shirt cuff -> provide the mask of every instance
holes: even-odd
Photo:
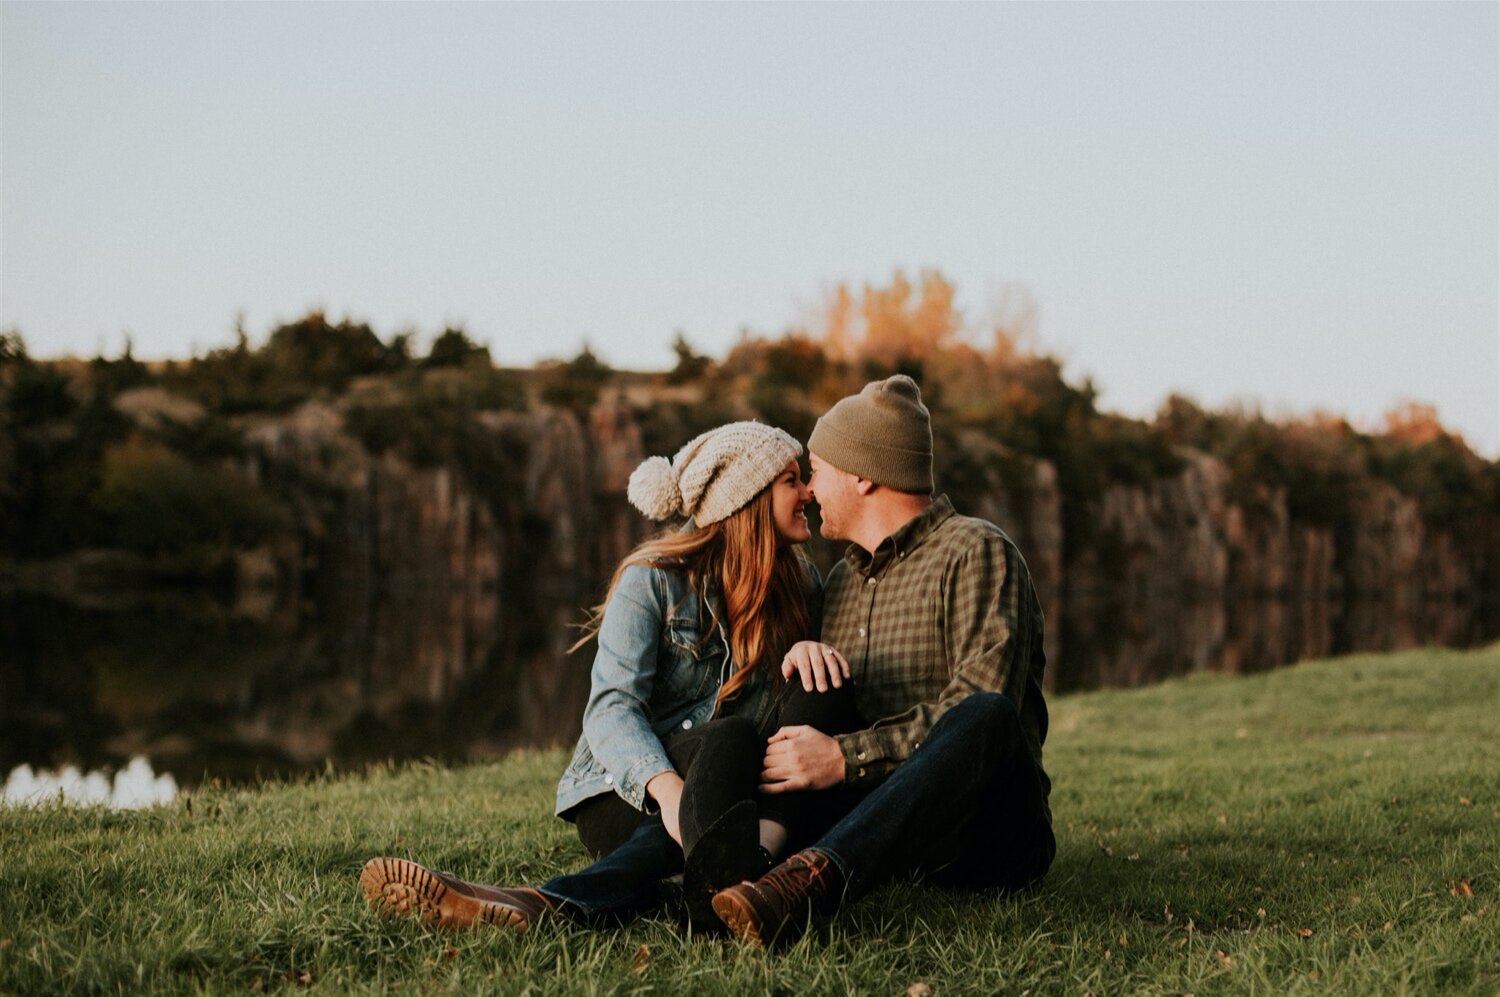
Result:
[[[640,758],[628,769],[620,781],[619,792],[622,797],[638,809],[648,813],[655,812],[655,804],[646,793],[645,784],[651,778],[663,772],[676,770],[666,755],[652,755]]]
[[[891,767],[887,761],[884,749],[871,731],[861,731],[836,736],[844,758],[844,781],[851,786],[873,781],[885,775]]]

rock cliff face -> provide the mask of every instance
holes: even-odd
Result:
[[[571,729],[586,691],[588,661],[565,654],[587,607],[599,597],[615,562],[650,529],[622,497],[629,473],[644,456],[640,428],[627,407],[607,401],[581,418],[559,408],[485,416],[486,467],[415,468],[391,456],[372,457],[342,430],[337,410],[315,404],[254,429],[262,480],[289,466],[303,481],[301,549],[279,552],[283,578],[308,599],[318,619],[341,621],[328,649],[338,674],[357,677],[358,699],[378,716],[395,717],[407,704],[449,698],[472,677],[498,664],[515,684],[501,709],[516,741],[546,740]],[[1008,462],[988,438],[972,432],[956,437],[970,473],[954,499],[960,510],[996,521],[1011,533],[1025,553],[1047,616],[1051,680],[1056,688],[1135,684],[1194,669],[1249,670],[1334,651],[1477,640],[1496,631],[1493,604],[1479,601],[1500,563],[1499,523],[1462,538],[1423,523],[1415,503],[1378,480],[1360,484],[1339,527],[1295,521],[1282,491],[1266,489],[1242,506],[1225,497],[1230,474],[1215,458],[1191,452],[1181,473],[1145,484],[1110,486],[1084,511],[1092,536],[1068,538],[1056,473],[1049,464]],[[812,548],[825,569],[837,554],[830,543]]]

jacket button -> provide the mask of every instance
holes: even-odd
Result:
[[[686,719],[682,721],[681,727],[684,731],[692,728],[693,724],[691,719]]]
[[[861,761],[866,760],[866,752],[861,751],[857,753],[857,759]]]

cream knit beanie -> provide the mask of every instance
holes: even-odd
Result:
[[[696,525],[704,526],[723,520],[744,506],[774,480],[788,462],[801,455],[802,445],[783,430],[752,421],[742,421],[725,425],[701,434],[682,447],[671,461],[659,456],[648,458],[631,474],[627,489],[628,501],[653,521],[678,516],[690,516]]]
[[[907,375],[894,375],[884,380],[868,383],[859,394],[839,400],[815,425],[807,449],[839,469],[900,491],[929,495],[933,490],[933,447],[929,411],[922,402],[918,385]]]

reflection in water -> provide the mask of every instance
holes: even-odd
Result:
[[[99,770],[83,774],[75,766],[66,766],[59,772],[42,771],[34,773],[29,765],[21,765],[12,770],[4,786],[3,803],[11,805],[43,805],[56,802],[85,806],[100,805],[116,809],[137,809],[173,802],[179,789],[171,774],[156,776],[146,758],[136,757],[111,779]]]
[[[141,755],[184,785],[215,777],[233,782],[415,757],[455,760],[496,757],[518,746],[569,744],[577,735],[588,690],[591,650],[565,655],[571,620],[515,612],[513,593],[443,591],[362,598],[334,618],[308,619],[294,607],[248,614],[197,594],[162,594],[122,605],[84,607],[37,596],[0,596],[0,774],[24,765],[64,769],[45,793],[100,793],[101,780],[76,771],[117,767]],[[1203,601],[1154,599],[1147,594],[1129,607],[1073,604],[1058,628],[1048,675],[1056,691],[1141,684],[1193,671],[1253,672],[1309,657],[1433,644],[1474,645],[1500,636],[1494,604],[1437,603],[1415,607],[1369,602]],[[548,604],[581,605],[587,597],[559,592]]]
[[[1064,620],[1057,659],[1049,663],[1049,678],[1055,691],[1136,686],[1191,672],[1251,673],[1298,661],[1354,652],[1401,650],[1424,646],[1475,646],[1500,637],[1500,622],[1493,602],[1475,604],[1452,600],[1432,600],[1413,607],[1392,599],[1365,598],[1344,603],[1326,599],[1291,600],[1268,598],[1235,601],[1151,598],[1139,598],[1128,609],[1119,605],[1082,603]]]

